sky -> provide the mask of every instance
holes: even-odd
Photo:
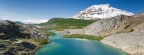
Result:
[[[26,22],[44,22],[50,19],[50,18],[57,17],[62,17],[66,18],[67,17],[71,17],[78,13],[79,12],[93,5],[103,4],[107,4],[107,3],[111,5],[113,7],[124,10],[135,13],[136,14],[142,12],[144,12],[144,0],[0,0],[0,19],[11,20]]]

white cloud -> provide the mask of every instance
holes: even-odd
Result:
[[[3,12],[5,11],[1,12],[0,13],[0,19],[5,20],[18,21],[28,24],[28,23],[33,24],[37,24],[46,22],[50,19],[46,19],[45,17],[31,16],[27,16],[19,14],[8,12]]]
[[[28,24],[37,24],[47,22],[49,20],[24,20],[20,22],[22,22]]]

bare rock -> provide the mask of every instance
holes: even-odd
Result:
[[[144,37],[144,32],[133,32],[129,33],[124,33],[112,35],[103,39],[104,40],[100,41],[108,45],[121,49],[126,52],[132,55],[143,55],[144,53],[144,39],[143,41]]]
[[[121,16],[118,16],[110,19],[106,19],[100,20],[90,25],[85,28],[84,29],[85,34],[93,35],[98,36],[104,34],[102,32],[108,33],[108,31],[109,33],[111,29],[115,29],[119,28],[120,24],[120,23],[122,20],[121,21]]]

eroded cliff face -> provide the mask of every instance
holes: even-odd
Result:
[[[110,32],[113,30],[111,29],[115,29],[119,28],[120,24],[120,23],[122,20],[123,19],[119,16],[117,17],[115,17],[110,19],[106,19],[100,20],[90,25],[85,28],[84,29],[85,34],[95,35],[96,36],[101,35],[105,33]]]
[[[29,25],[18,25],[10,21],[6,20],[0,20],[0,55],[27,55],[27,54],[31,55],[29,54],[33,55],[34,52],[40,47],[39,43],[33,40],[34,39],[40,40],[41,39],[48,39],[44,32],[45,31],[42,31],[39,29],[33,26]]]
[[[142,13],[132,16],[127,16],[123,15],[114,17],[113,18],[100,20],[84,28],[84,30],[85,34],[99,36],[100,35],[101,36],[105,36],[114,34],[119,33],[126,32],[139,31],[143,29],[144,27],[144,14]]]

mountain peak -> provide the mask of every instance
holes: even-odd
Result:
[[[121,15],[125,15],[130,16],[135,15],[133,13],[129,12],[119,9],[113,7],[109,4],[100,4],[98,5],[93,5],[82,11],[73,16],[73,18],[84,19],[105,19],[117,16]]]
[[[98,5],[92,5],[91,7],[103,6],[110,7],[112,5],[108,4],[100,4]]]

